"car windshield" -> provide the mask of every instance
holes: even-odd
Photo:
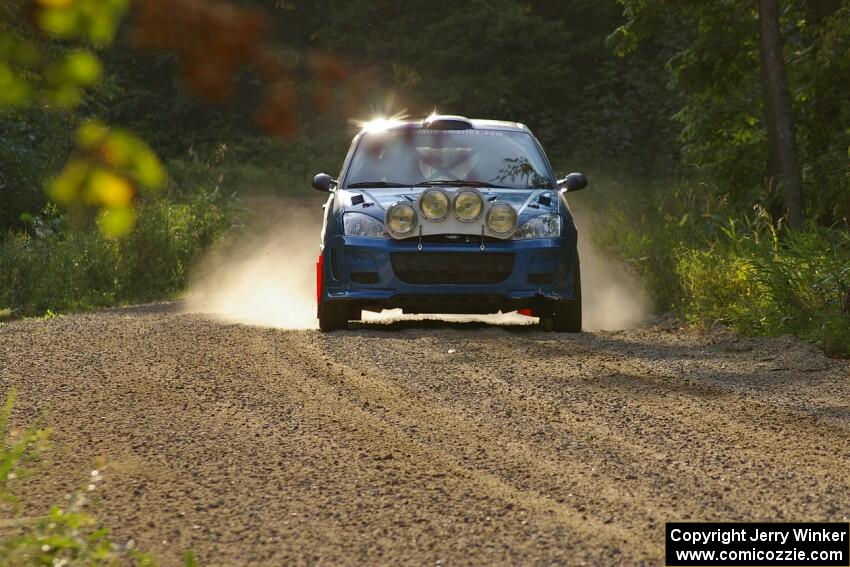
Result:
[[[536,188],[552,188],[545,161],[530,133],[477,129],[461,130],[436,130],[398,129],[364,134],[352,159],[346,183],[348,187],[396,187],[449,184],[527,189]]]

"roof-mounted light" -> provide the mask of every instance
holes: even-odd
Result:
[[[472,121],[465,117],[454,115],[440,115],[432,114],[423,121],[423,127],[427,129],[438,130],[465,130],[474,128]]]

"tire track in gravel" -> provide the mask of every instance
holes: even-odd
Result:
[[[496,428],[486,425],[471,426],[469,419],[455,411],[433,405],[434,401],[404,390],[378,374],[351,367],[349,362],[332,361],[325,363],[338,372],[325,379],[345,392],[348,402],[363,409],[413,442],[418,442],[455,469],[472,475],[478,484],[526,509],[531,509],[538,518],[553,515],[587,540],[598,539],[617,544],[639,554],[646,554],[652,547],[631,532],[597,518],[589,517],[565,504],[563,499],[544,495],[540,490],[519,487],[511,477],[520,476],[538,486],[548,480],[562,483],[563,478],[581,473],[574,463],[567,463],[540,446],[531,447],[520,437],[501,433],[502,441]],[[504,462],[500,466],[482,470],[475,461],[474,449],[482,447],[484,443],[499,444],[495,449]],[[626,497],[607,487],[598,487],[597,497],[603,497],[611,505],[634,505],[638,498],[633,495]],[[315,362],[330,358],[302,336],[298,338],[301,352],[311,352],[309,359]]]
[[[96,514],[120,541],[131,538],[172,565],[190,547],[205,564],[233,565],[492,564],[659,564],[663,550],[663,522],[673,520],[847,520],[850,504],[850,364],[828,359],[793,339],[751,340],[721,334],[699,335],[664,324],[626,332],[555,336],[528,329],[425,323],[362,325],[331,335],[224,324],[178,313],[168,304],[0,325],[0,386],[20,389],[14,424],[41,422],[55,428],[55,446],[40,474],[11,484],[29,505],[44,508],[78,486],[98,456],[107,458],[106,479],[97,492]]]
[[[814,484],[824,487],[847,485],[842,468],[834,469],[835,458],[844,459],[850,454],[846,436],[839,437],[838,451],[819,451],[805,446],[782,448],[785,440],[772,431],[760,432],[761,424],[779,420],[784,435],[801,438],[815,434],[817,439],[834,436],[834,424],[813,424],[811,419],[798,413],[777,409],[763,402],[748,400],[743,404],[732,399],[723,399],[721,405],[709,400],[710,407],[706,406],[705,393],[710,390],[715,398],[721,394],[721,390],[695,384],[694,395],[685,396],[682,388],[674,388],[675,400],[654,404],[664,410],[655,416],[653,426],[661,431],[674,425],[685,425],[675,434],[680,438],[687,438],[709,422],[716,431],[714,436],[719,439],[749,439],[750,449],[746,443],[737,443],[733,448],[739,455],[739,459],[753,463],[763,462],[766,458],[776,458],[764,447],[770,447],[779,450],[782,460],[793,462],[813,476]],[[717,458],[709,452],[708,458],[677,460],[666,459],[667,463],[678,465],[666,478],[661,478],[661,484],[671,484],[673,474],[677,484],[693,497],[701,495],[713,496],[730,490],[730,474],[722,475],[712,474],[710,458]],[[595,408],[600,415],[595,421],[591,418],[584,425],[589,429],[603,432],[617,443],[622,443],[627,437],[614,435],[602,420],[610,419],[612,423],[632,420],[631,415],[650,417],[650,413],[630,406],[625,412],[621,400],[614,405],[621,415],[604,415],[599,406]],[[670,447],[663,451],[648,444],[653,436],[640,435],[628,441],[626,453],[644,458],[647,453],[640,448],[647,448],[657,454],[669,454]],[[612,376],[634,379],[671,379],[663,375],[626,375],[629,365],[620,360],[621,366]],[[726,512],[742,517],[751,512],[752,504],[743,500],[744,508],[732,508]],[[665,418],[672,410],[683,416],[677,423]],[[611,453],[617,454],[617,447],[598,447],[605,450],[610,463]],[[690,487],[682,487],[683,473],[691,479]],[[655,389],[657,384],[640,384],[641,389]],[[507,358],[521,361],[523,353],[519,352]],[[527,350],[521,343],[511,342],[507,348],[520,344],[520,350]],[[549,406],[548,415],[557,415],[556,410]],[[686,412],[676,408],[683,405],[691,406]],[[598,390],[596,396],[606,396],[606,391]],[[811,498],[804,492],[800,497],[804,501]],[[404,350],[398,345],[393,345],[394,351]],[[750,478],[757,487],[759,478]],[[452,379],[457,378],[456,373],[451,372]],[[494,395],[499,395],[498,390],[491,390]],[[591,438],[587,444],[592,446],[594,442]],[[804,502],[800,502],[801,509],[805,509]],[[404,352],[398,352],[399,357],[404,357]],[[668,508],[665,513],[676,511]]]

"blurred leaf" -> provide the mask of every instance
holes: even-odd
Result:
[[[82,91],[78,87],[67,85],[62,85],[54,89],[45,93],[45,99],[50,105],[66,108],[72,108],[78,105],[82,99]]]
[[[40,28],[46,32],[64,38],[72,37],[79,24],[79,17],[77,12],[72,9],[72,2],[68,2],[65,6],[50,7],[39,12],[37,16],[37,20]]]
[[[128,7],[128,0],[37,0],[36,4],[41,8],[36,15],[36,20],[40,29],[50,35],[63,39],[79,39],[100,46],[109,45],[113,40],[118,26]]]
[[[80,126],[77,131],[77,142],[81,149],[88,149],[101,142],[109,135],[109,128],[99,121],[91,120]]]
[[[103,209],[98,216],[98,225],[102,233],[107,236],[114,238],[123,237],[130,233],[136,221],[136,213],[134,209],[129,207],[125,208]]]
[[[165,181],[166,175],[165,170],[157,156],[146,147],[140,149],[135,153],[131,168],[132,175],[138,180],[141,185],[154,189],[158,189],[162,187]]]
[[[28,102],[31,94],[31,90],[28,84],[15,74],[8,65],[0,60],[0,106],[22,106]]]
[[[134,191],[130,183],[124,178],[104,169],[97,169],[90,175],[83,198],[84,202],[91,206],[101,206],[110,209],[121,209],[128,208],[132,203]]]
[[[102,71],[100,62],[96,56],[88,51],[78,51],[69,55],[64,62],[64,68],[67,78],[77,84],[88,85],[93,83],[99,80]]]
[[[48,196],[58,203],[66,206],[79,201],[82,189],[88,177],[92,167],[88,161],[83,159],[73,159],[67,164],[59,175],[53,180],[48,189]]]

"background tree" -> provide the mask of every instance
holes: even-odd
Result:
[[[797,155],[797,148],[791,100],[785,66],[785,60],[780,29],[779,4],[778,0],[759,0],[759,17],[762,91],[769,148],[768,173],[768,183],[779,182],[784,190],[788,221],[791,226],[797,228],[802,226],[804,219],[802,185],[802,176]]]
[[[758,5],[726,0],[711,2],[674,3],[659,1],[621,0],[628,22],[613,33],[609,43],[623,56],[642,43],[667,38],[676,51],[668,64],[671,90],[682,95],[682,104],[675,116],[682,128],[679,137],[684,164],[712,189],[714,194],[742,211],[757,203],[778,217],[792,206],[770,181],[782,163],[794,170],[788,159],[770,161],[768,129],[775,121],[766,121],[761,75],[761,59]],[[789,118],[796,122],[799,167],[809,215],[823,224],[846,223],[850,212],[850,180],[847,151],[850,144],[850,100],[837,93],[850,87],[848,68],[850,61],[850,2],[809,2],[786,0],[777,2],[778,32],[785,41],[783,50],[774,52],[775,58],[781,54],[786,62],[790,108]],[[793,188],[800,175],[792,175],[790,184]]]

